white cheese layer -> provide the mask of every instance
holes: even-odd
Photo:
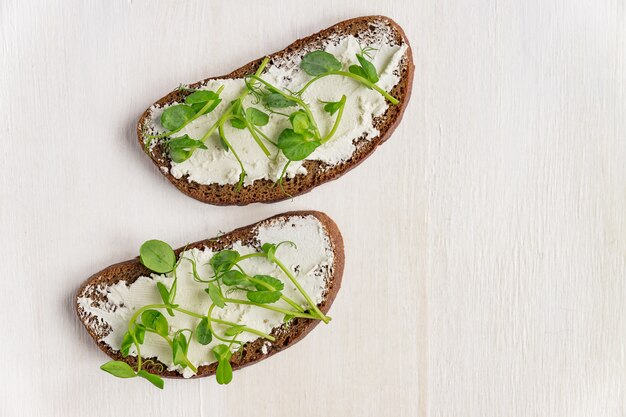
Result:
[[[354,140],[364,137],[369,140],[378,136],[379,132],[374,126],[373,119],[383,114],[388,106],[384,98],[378,93],[347,77],[334,75],[322,78],[311,85],[302,95],[304,101],[309,105],[323,135],[330,131],[335,118],[324,111],[322,101],[339,101],[343,94],[347,96],[344,113],[337,131],[331,140],[314,151],[307,159],[319,161],[334,166],[348,160],[356,150]],[[361,47],[369,46],[377,50],[371,51],[372,61],[381,77],[377,85],[389,92],[400,80],[398,69],[408,49],[407,44],[396,45],[390,38],[389,33],[382,30],[364,44],[351,35],[338,39],[329,39],[324,49],[338,58],[345,70],[352,64],[358,63],[355,55],[361,51]],[[189,159],[181,163],[171,162],[170,172],[176,179],[187,175],[189,181],[204,184],[234,184],[239,181],[240,167],[232,152],[226,152],[220,143],[218,134],[214,133],[207,140],[207,150],[196,150]],[[265,143],[272,155],[269,159],[246,130],[234,129],[226,122],[225,135],[242,160],[247,174],[243,185],[250,185],[256,180],[262,179],[277,180],[287,160],[273,145]],[[236,99],[245,88],[243,79],[211,80],[201,88],[215,91],[223,85],[222,102],[212,113],[200,117],[173,136],[178,137],[186,134],[195,139],[200,139],[227,108],[232,100]],[[300,69],[301,56],[295,56],[288,61],[275,62],[267,68],[262,77],[279,88],[297,91],[312,77]],[[288,119],[279,115],[271,115],[269,124],[260,128],[267,136],[276,140],[283,129],[290,127]],[[152,107],[149,125],[151,132],[160,133],[164,132],[159,120],[164,108]],[[291,162],[287,171],[288,178],[307,173],[302,161]],[[243,103],[245,107],[252,106],[255,100],[250,94]],[[289,113],[297,108],[281,109]]]
[[[297,248],[282,244],[275,254],[294,274],[301,285],[316,303],[320,303],[325,296],[327,279],[332,272],[334,260],[332,246],[325,228],[315,216],[299,216],[257,227],[257,238],[260,243],[279,243],[283,241],[293,241]],[[95,316],[97,320],[94,326],[108,325],[111,330],[100,339],[114,350],[119,350],[123,336],[128,329],[129,320],[136,310],[149,304],[161,304],[162,302],[156,287],[158,281],[170,288],[174,276],[170,273],[162,275],[153,274],[149,277],[140,277],[132,285],[123,280],[112,286],[100,288],[86,288],[85,294],[97,293],[106,294],[105,301],[95,301],[88,297],[78,298],[79,309],[84,312],[83,317]],[[266,333],[283,324],[284,314],[249,305],[228,304],[223,308],[214,308],[212,317],[245,325]],[[191,263],[183,261],[177,269],[178,287],[175,301],[181,308],[205,315],[212,303],[205,291],[207,285],[194,281]],[[268,275],[281,279],[285,285],[283,293],[306,309],[308,305],[305,299],[285,274],[269,261],[259,258],[250,258],[240,262],[240,266],[250,275]],[[145,358],[155,358],[167,365],[168,370],[177,370],[185,377],[191,377],[193,373],[189,368],[183,369],[172,362],[172,350],[164,339],[152,333],[146,333],[144,343],[141,347],[141,355]],[[220,342],[215,337],[209,345],[201,345],[192,337],[187,358],[197,367],[215,362],[211,349]],[[198,275],[206,279],[214,274],[208,263],[213,254],[209,248],[202,250],[194,249],[183,252],[183,256],[196,259]],[[171,333],[181,329],[195,329],[200,319],[176,312],[173,318],[161,309],[167,318]],[[232,247],[243,255],[257,251],[238,242]],[[237,338],[242,342],[254,341],[259,337],[249,333],[243,333]],[[227,295],[232,298],[246,300],[245,293],[237,291]],[[292,310],[282,299],[271,305]],[[220,336],[227,327],[214,323],[214,328]],[[133,347],[131,354],[136,355]]]

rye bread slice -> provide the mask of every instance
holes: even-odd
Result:
[[[147,153],[163,175],[182,192],[202,202],[217,205],[245,205],[256,202],[270,203],[287,199],[307,192],[319,185],[337,178],[356,166],[372,154],[377,147],[388,139],[400,121],[410,97],[413,79],[414,67],[411,48],[402,28],[390,18],[382,16],[366,16],[343,21],[315,34],[296,41],[281,51],[268,55],[270,63],[297,53],[319,49],[327,39],[333,36],[345,36],[352,35],[360,39],[367,40],[368,35],[381,26],[390,31],[391,36],[398,44],[404,43],[409,47],[399,67],[400,82],[389,92],[400,101],[398,105],[390,105],[384,114],[374,119],[374,127],[381,133],[376,137],[368,140],[364,137],[355,140],[356,150],[348,160],[337,165],[328,165],[319,161],[307,160],[303,165],[307,171],[307,175],[297,175],[284,181],[282,189],[269,180],[257,180],[252,184],[237,190],[235,184],[221,185],[215,183],[206,185],[190,181],[186,175],[177,180],[169,171],[170,161],[164,149],[158,145],[151,148]],[[241,78],[256,71],[263,58],[259,58],[226,75],[206,79],[190,85],[190,89],[199,88],[209,80]],[[175,90],[153,104],[159,107],[183,101],[190,91]],[[150,119],[150,109],[147,109],[139,120],[137,130],[139,144],[145,151],[143,132]]]
[[[277,215],[250,225],[242,227],[215,238],[195,242],[186,246],[187,249],[208,247],[215,251],[230,248],[235,242],[240,241],[245,244],[256,244],[254,230],[256,226],[294,217],[313,216],[317,218],[325,229],[334,253],[333,272],[327,278],[325,295],[323,301],[317,305],[325,315],[332,304],[341,285],[344,266],[344,251],[342,235],[334,221],[324,213],[316,211],[293,211]],[[78,301],[82,297],[88,297],[96,301],[100,301],[107,297],[101,288],[113,285],[122,280],[132,283],[142,276],[149,276],[151,272],[141,264],[138,257],[133,259],[110,266],[92,276],[82,284],[75,296],[75,307],[79,318],[94,341],[102,351],[115,360],[125,361],[135,369],[137,357],[129,356],[124,359],[118,350],[114,350],[102,340],[110,330],[107,325],[97,321],[97,317],[84,310]],[[274,343],[261,338],[246,343],[239,354],[232,355],[231,363],[234,370],[241,368],[267,358],[291,346],[303,338],[318,324],[319,320],[295,318],[288,323],[273,329],[271,335],[277,339]],[[155,363],[144,367],[147,371],[169,378],[182,378],[182,374],[176,371],[167,371],[164,363],[152,359]],[[217,363],[198,367],[198,373],[192,378],[203,377],[215,374]],[[177,255],[185,248],[180,248],[175,251]]]

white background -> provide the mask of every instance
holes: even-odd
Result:
[[[617,416],[626,414],[626,10],[623,1],[471,0],[266,1],[80,1],[41,2],[0,0],[0,243],[2,262],[0,304],[0,415],[5,416],[321,416]],[[413,95],[403,121],[391,139],[358,169],[293,201],[240,208],[212,207],[189,199],[167,183],[137,145],[134,130],[138,116],[152,102],[181,83],[218,75],[346,18],[379,13],[395,18],[405,29],[413,47],[416,69]],[[91,342],[72,310],[74,292],[85,278],[112,263],[134,257],[142,241],[157,237],[178,246],[292,209],[319,209],[334,217],[344,234],[347,260],[343,287],[332,309],[333,324],[319,327],[302,342],[276,357],[236,373],[232,385],[220,388],[212,378],[194,381],[168,381],[162,393],[140,380],[121,381],[97,369],[107,358]]]

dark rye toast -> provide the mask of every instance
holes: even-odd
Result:
[[[270,203],[290,198],[307,192],[321,184],[336,179],[365,160],[377,147],[388,139],[400,121],[410,97],[414,70],[411,48],[402,28],[391,19],[383,16],[366,16],[343,21],[315,34],[296,41],[281,51],[268,55],[271,64],[273,60],[306,53],[320,48],[324,45],[324,41],[333,36],[345,36],[352,35],[359,39],[367,40],[371,33],[382,25],[388,30],[397,44],[405,43],[408,48],[398,68],[400,80],[389,93],[400,101],[398,105],[390,105],[380,117],[374,118],[374,126],[380,133],[377,137],[366,139],[364,135],[353,141],[356,149],[349,159],[336,165],[328,165],[320,161],[306,160],[303,165],[307,173],[284,179],[282,188],[277,186],[275,182],[265,179],[257,179],[253,184],[237,189],[235,184],[220,185],[216,183],[208,184],[200,184],[189,180],[187,176],[176,178],[170,173],[170,160],[163,146],[154,146],[149,149],[145,149],[144,135],[150,119],[150,108],[145,111],[139,120],[137,130],[139,143],[166,178],[181,191],[189,196],[206,203],[217,205],[245,205],[256,202]],[[207,79],[189,85],[190,89],[199,88],[209,80],[241,78],[255,72],[263,58],[259,58],[226,75]],[[156,102],[153,106],[160,107],[184,100],[191,92],[178,89],[170,93]]]
[[[344,251],[342,235],[334,221],[324,213],[315,211],[294,211],[277,215],[247,226],[242,227],[215,238],[195,242],[175,251],[177,255],[185,249],[208,247],[216,251],[230,248],[237,241],[247,244],[258,244],[255,240],[255,230],[257,226],[296,217],[313,216],[321,223],[332,247],[334,258],[332,269],[326,280],[326,286],[323,301],[317,305],[325,315],[330,308],[341,285],[344,266]],[[105,323],[98,322],[97,318],[83,309],[78,301],[82,297],[88,297],[95,301],[100,301],[108,295],[101,289],[123,280],[131,284],[142,276],[150,276],[151,271],[141,264],[138,257],[133,259],[110,266],[90,277],[78,290],[75,297],[76,312],[91,337],[101,350],[115,360],[124,361],[134,368],[138,365],[135,356],[129,356],[124,358],[118,350],[114,350],[101,340],[111,331]],[[230,359],[233,371],[267,358],[291,346],[302,339],[306,335],[318,324],[319,320],[294,318],[288,323],[274,328],[271,334],[277,341],[272,342],[259,338],[245,344],[240,352]],[[182,374],[176,371],[168,371],[163,363],[153,359],[153,364],[144,364],[143,369],[163,377],[172,378],[183,378]],[[203,377],[215,374],[217,362],[209,365],[199,366],[195,377]]]

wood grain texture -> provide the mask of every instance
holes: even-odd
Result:
[[[489,0],[296,2],[284,1],[52,1],[4,0],[0,4],[0,107],[3,150],[0,154],[0,232],[3,257],[1,320],[0,416],[117,416],[122,415],[271,416],[626,416],[626,100],[626,9],[622,0]],[[133,128],[142,109],[176,85],[225,72],[343,19],[366,14],[387,14],[404,27],[414,50],[416,73],[411,103],[393,138],[358,169],[293,201],[236,208],[208,207],[171,188],[136,146]],[[117,381],[97,369],[107,358],[94,346],[71,310],[73,293],[85,277],[109,264],[134,256],[143,240],[160,237],[177,246],[296,208],[323,210],[339,224],[345,238],[346,264],[342,289],[332,308],[333,324],[319,328],[291,350],[238,373],[232,386],[220,387],[212,380],[170,381],[162,393],[139,381]]]

